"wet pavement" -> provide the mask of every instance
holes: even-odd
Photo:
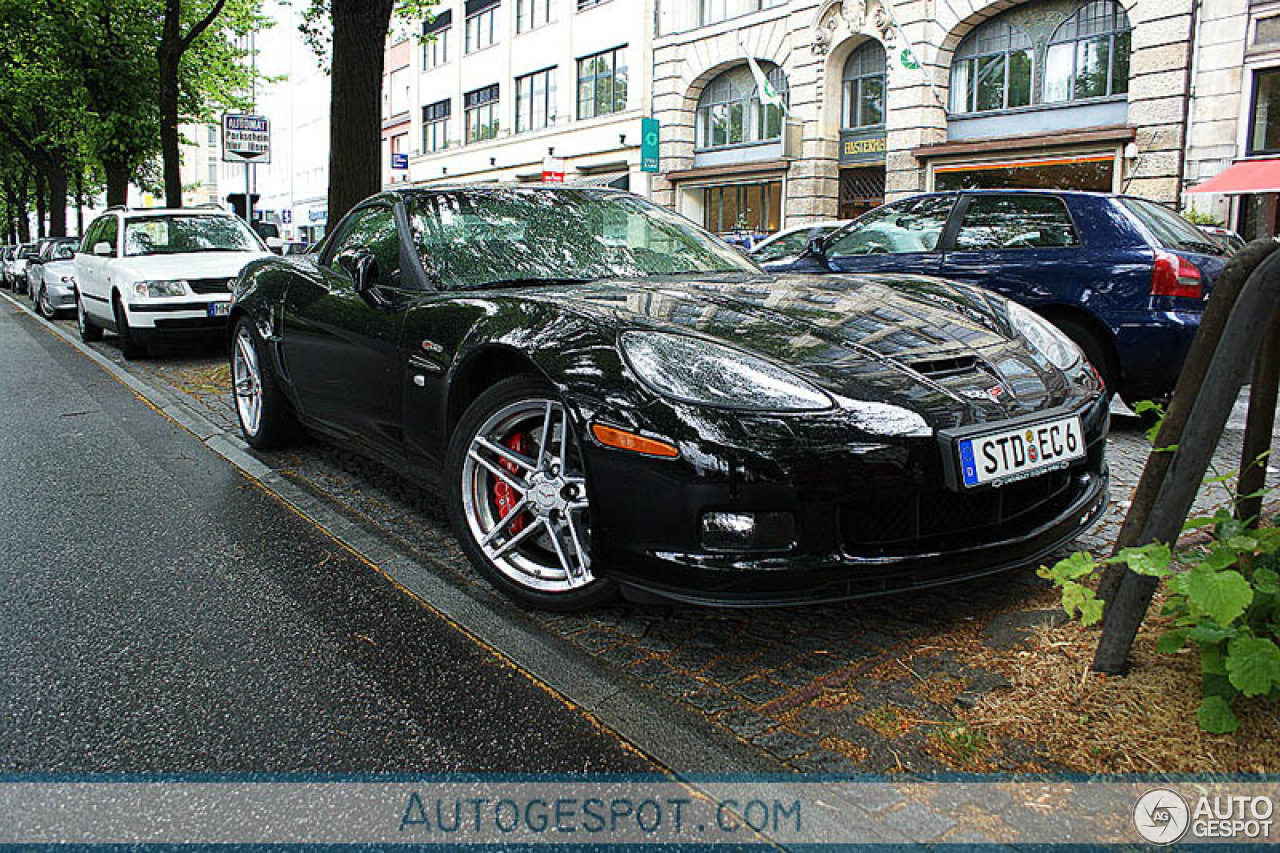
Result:
[[[649,772],[660,769],[621,740],[449,623],[396,590],[375,568],[285,506],[31,317],[0,300],[0,625],[0,772],[589,772]],[[176,368],[194,384],[194,371]]]
[[[973,638],[994,649],[1014,646],[1039,624],[1062,619],[1052,592],[1030,567],[991,579],[933,590],[830,606],[751,611],[626,604],[587,614],[562,615],[519,612],[496,595],[474,572],[453,539],[441,496],[378,464],[321,441],[310,441],[290,451],[254,454],[270,468],[367,527],[442,576],[456,581],[504,617],[531,626],[550,642],[566,642],[605,674],[620,692],[673,706],[749,750],[760,766],[824,772],[964,770],[951,751],[940,748],[936,734],[957,723],[958,710],[1005,686],[1003,678],[974,664],[965,650]],[[230,433],[236,433],[225,364],[219,347],[183,346],[159,351],[154,359],[126,364],[111,337],[93,348],[138,377],[180,394],[199,413]],[[1138,422],[1119,421],[1109,441],[1113,499],[1103,520],[1076,543],[1081,548],[1105,552],[1116,534],[1149,448]],[[1056,770],[1033,744],[1006,740],[984,746],[984,767],[1005,770]],[[1244,411],[1239,405],[1220,444],[1215,464],[1221,473],[1237,468]],[[1202,494],[1201,508],[1223,502],[1224,492]]]

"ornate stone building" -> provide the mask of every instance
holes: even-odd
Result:
[[[1068,187],[1129,192],[1179,206],[1182,202],[1191,57],[1203,6],[1235,0],[959,0],[658,0],[653,61],[653,115],[661,121],[662,170],[653,183],[653,197],[716,230],[763,230],[856,214],[873,204],[923,190],[968,186]],[[785,112],[760,95],[749,57],[785,102]]]

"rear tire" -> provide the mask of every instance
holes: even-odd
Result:
[[[113,299],[113,309],[115,317],[116,331],[119,338],[122,355],[127,360],[134,360],[146,358],[147,354],[147,347],[138,341],[128,322],[127,315],[118,295]]]
[[[101,341],[103,336],[103,331],[88,315],[81,295],[77,289],[76,296],[76,304],[77,324],[80,337],[83,342],[90,343]]]
[[[233,404],[245,439],[254,449],[267,450],[286,447],[295,441],[301,429],[293,409],[280,388],[272,359],[254,325],[249,319],[241,317],[236,324],[232,336],[229,356],[233,389]]]

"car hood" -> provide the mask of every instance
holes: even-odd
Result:
[[[834,395],[844,405],[866,402],[889,404],[918,414],[934,429],[1009,418],[1069,403],[1077,392],[1070,380],[1018,337],[1010,335],[1002,311],[1003,300],[983,291],[932,277],[901,275],[883,276],[862,275],[810,276],[792,275],[701,279],[612,281],[528,291],[565,308],[606,318],[617,330],[650,329],[690,334],[770,358]]]
[[[124,258],[119,268],[122,273],[135,280],[195,279],[212,278],[230,278],[236,276],[248,262],[271,255],[265,252],[206,252],[184,254],[137,256]]]

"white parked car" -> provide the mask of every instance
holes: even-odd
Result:
[[[77,282],[77,316],[81,337],[87,342],[101,339],[104,327],[118,334],[125,359],[145,357],[148,344],[160,339],[223,331],[226,326],[231,284],[246,263],[269,254],[266,245],[242,219],[221,209],[135,209],[113,208],[91,223],[75,256],[75,275]]]
[[[49,319],[54,319],[59,311],[75,309],[74,253],[79,241],[72,238],[55,238],[43,242],[38,257],[30,261],[27,270],[27,292],[39,313]]]

